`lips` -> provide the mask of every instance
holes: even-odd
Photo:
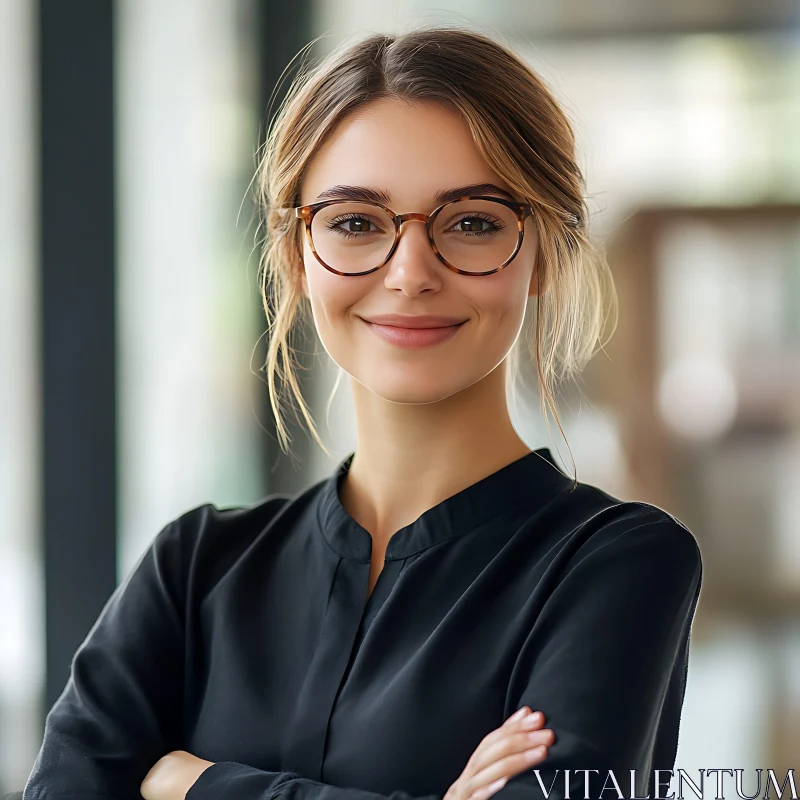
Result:
[[[433,346],[448,340],[454,336],[467,321],[463,321],[447,324],[441,324],[431,327],[411,327],[406,324],[400,325],[381,324],[365,319],[365,323],[372,332],[384,341],[405,349],[418,349]]]

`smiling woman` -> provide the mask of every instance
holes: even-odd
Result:
[[[461,115],[435,102],[381,98],[339,123],[308,164],[300,188],[300,213],[308,209],[300,280],[304,297],[309,300],[321,342],[334,361],[353,378],[357,408],[368,414],[390,403],[436,403],[474,386],[483,379],[503,381],[504,370],[488,378],[507,356],[520,332],[528,296],[537,292],[538,276],[536,270],[537,232],[528,205],[513,198],[513,189],[484,161]],[[459,326],[410,334],[393,326],[376,325],[378,315],[403,315],[411,326],[420,315],[438,315],[458,320]],[[332,197],[320,208],[319,196],[345,182],[371,188],[369,202],[353,202],[363,191],[349,191],[350,199],[339,201]],[[415,349],[414,356],[382,342],[438,345]],[[484,417],[498,419],[499,409],[486,408]],[[386,206],[373,205],[379,197],[388,201]],[[469,183],[487,194],[473,194]]]
[[[323,291],[366,292],[364,285],[347,287],[319,273],[319,264],[338,275],[367,275],[384,266],[392,274],[372,276],[388,286],[411,265],[431,267],[431,254],[418,251],[426,236],[435,256],[455,273],[494,276],[483,283],[447,280],[446,302],[481,299],[472,317],[484,310],[482,332],[492,324],[492,314],[503,314],[504,324],[493,339],[496,360],[491,363],[489,342],[475,371],[482,378],[501,365],[495,381],[505,376],[514,359],[505,359],[521,331],[527,296],[535,297],[535,324],[528,346],[538,373],[546,420],[548,410],[561,428],[554,396],[557,382],[576,376],[601,345],[605,323],[615,326],[616,298],[605,257],[587,235],[588,216],[572,130],[562,110],[536,74],[508,50],[478,34],[442,29],[438,33],[418,31],[398,38],[376,36],[335,53],[312,73],[294,84],[266,144],[258,176],[259,202],[267,222],[263,267],[264,308],[272,326],[266,371],[281,444],[288,448],[278,381],[293,394],[293,400],[319,445],[324,449],[296,380],[288,338],[296,318],[310,302],[318,332],[324,295],[309,291],[309,278]],[[427,296],[362,301],[408,315],[443,311],[429,289]],[[399,378],[435,394],[435,386],[402,374]],[[305,222],[305,238],[287,211],[293,208]],[[409,226],[403,243],[401,225],[406,220],[426,223]],[[494,273],[511,262],[517,267],[500,276]],[[351,377],[353,372],[332,356]],[[487,199],[461,200],[476,195]]]
[[[505,46],[467,30],[431,28],[396,36],[372,36],[336,53],[298,80],[274,125],[258,173],[267,231],[262,286],[271,335],[268,362],[271,398],[280,423],[282,389],[289,387],[318,440],[294,375],[290,333],[299,314],[310,313],[326,353],[352,380],[359,444],[329,477],[295,496],[271,495],[249,508],[197,507],[168,524],[112,599],[74,658],[69,684],[48,716],[45,738],[24,798],[201,800],[483,800],[497,793],[506,800],[599,796],[610,773],[635,797],[654,796],[657,770],[671,770],[675,761],[691,629],[701,584],[703,562],[693,534],[668,512],[646,503],[624,502],[561,471],[545,446],[531,451],[510,424],[507,373],[529,301],[537,309],[531,351],[548,404],[556,381],[578,371],[600,341],[609,284],[606,262],[590,244],[573,136],[564,114],[537,76]]]

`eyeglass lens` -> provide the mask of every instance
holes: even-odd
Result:
[[[432,233],[437,249],[447,262],[458,269],[477,272],[493,270],[504,264],[513,253],[518,242],[519,232],[516,213],[507,206],[487,200],[463,200],[445,205],[434,220]],[[395,228],[393,220],[383,209],[367,203],[343,201],[322,208],[314,216],[311,227],[311,236],[319,258],[331,268],[343,273],[358,273],[374,269],[385,261],[395,238]]]

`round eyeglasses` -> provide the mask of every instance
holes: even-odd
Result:
[[[329,271],[341,276],[357,276],[372,273],[387,264],[397,248],[403,223],[412,220],[425,223],[429,244],[437,257],[449,270],[466,275],[488,275],[501,270],[511,262],[519,251],[523,241],[525,219],[533,213],[530,205],[500,198],[479,195],[462,197],[439,206],[431,214],[411,213],[399,215],[382,204],[333,199],[294,208],[295,216],[304,220],[309,245],[317,260]]]

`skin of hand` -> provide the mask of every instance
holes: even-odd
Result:
[[[474,752],[461,775],[446,793],[444,800],[484,800],[500,790],[510,778],[540,763],[547,757],[548,748],[556,741],[552,729],[543,729],[544,715],[541,711],[533,712],[527,707],[522,707],[499,728],[486,735]]]
[[[151,768],[140,787],[141,796],[146,800],[184,800],[189,790],[204,771],[215,763],[197,757],[186,751],[179,750],[171,752],[164,756]]]

